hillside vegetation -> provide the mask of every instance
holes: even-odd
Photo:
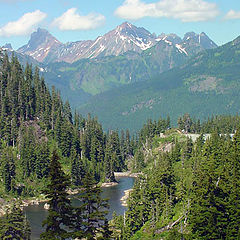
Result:
[[[145,138],[142,138],[138,150],[134,158],[134,166],[137,171],[142,173],[136,182],[128,202],[129,207],[124,218],[117,215],[111,223],[115,230],[115,234],[120,235],[122,239],[141,240],[152,239],[177,239],[237,239],[239,235],[239,228],[238,224],[239,216],[238,211],[240,202],[238,197],[239,183],[239,156],[240,152],[239,145],[240,141],[239,128],[232,139],[227,135],[218,135],[217,129],[221,124],[212,125],[211,131],[212,131],[211,137],[204,139],[202,134],[195,142],[178,131],[173,129],[165,131],[164,134],[158,134],[151,128],[152,124],[149,124],[145,126]],[[220,118],[214,120],[211,124],[219,122]],[[200,128],[204,127],[204,123]]]
[[[176,124],[177,117],[187,112],[194,116],[203,120],[212,115],[219,114],[236,114],[239,110],[239,97],[240,83],[239,79],[240,71],[240,64],[239,60],[240,52],[240,46],[239,37],[233,41],[218,48],[204,51],[192,58],[184,65],[166,72],[148,81],[140,82],[117,88],[92,97],[89,102],[78,108],[81,112],[85,114],[89,112],[96,114],[102,123],[104,128],[122,128],[127,127],[134,131],[138,130],[145,121],[149,118],[157,119],[161,116],[170,116],[174,125]]]

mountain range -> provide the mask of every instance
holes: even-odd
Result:
[[[126,84],[141,81],[145,81],[160,74],[161,73],[182,64],[193,55],[201,51],[208,49],[216,48],[217,46],[205,33],[197,34],[193,32],[186,33],[182,39],[175,34],[161,34],[157,36],[144,29],[125,22],[111,31],[93,41],[91,40],[81,41],[63,44],[54,37],[47,31],[43,29],[39,29],[32,34],[28,44],[18,49],[17,52],[31,57],[40,62],[42,71],[47,81],[50,85],[55,84],[63,93],[68,92],[69,98],[73,99],[72,104],[88,101],[89,96],[98,94]]]
[[[185,64],[160,74],[158,76],[147,81],[134,83],[105,92],[92,97],[86,104],[78,108],[83,115],[89,112],[97,116],[102,123],[105,129],[112,128],[129,128],[133,131],[139,130],[146,120],[150,118],[157,119],[161,116],[164,117],[170,116],[173,124],[175,125],[179,116],[187,112],[193,116],[202,120],[217,114],[235,114],[239,113],[240,91],[240,37],[224,45],[214,49],[203,51],[189,59]]]
[[[46,63],[57,62],[65,62],[72,63],[80,59],[90,59],[108,56],[118,56],[126,52],[131,51],[139,53],[156,45],[159,41],[163,41],[169,44],[173,44],[182,53],[188,55],[200,50],[216,47],[216,44],[211,40],[208,37],[205,33],[197,34],[191,32],[186,34],[183,39],[174,34],[161,34],[160,36],[156,36],[156,34],[152,34],[144,28],[135,26],[127,22],[125,22],[111,31],[102,36],[97,37],[95,40],[89,40],[65,43],[62,43],[49,33],[47,30],[39,28],[36,32],[32,33],[31,37],[28,43],[17,50],[17,52],[28,55],[40,62]]]
[[[69,99],[74,106],[84,103],[92,96],[123,85],[141,81],[145,81],[160,74],[161,73],[182,64],[193,55],[203,50],[218,47],[205,33],[197,34],[193,32],[186,33],[182,40],[177,34],[165,34],[163,33],[158,36],[141,27],[137,27],[127,22],[125,22],[106,34],[93,40],[80,41],[67,43],[62,43],[49,33],[47,30],[39,28],[36,32],[32,33],[29,42],[15,52],[9,44],[2,47],[10,53],[14,52],[19,57],[23,65],[27,62],[39,66],[41,71],[49,85],[54,85],[62,92],[65,99]]]
[[[238,78],[239,72],[238,56],[239,58],[239,39],[219,47],[204,33],[197,34],[193,32],[187,32],[182,39],[175,34],[163,34],[157,35],[144,29],[125,22],[108,33],[93,40],[89,40],[66,43],[62,43],[44,29],[39,29],[31,35],[29,42],[14,52],[10,44],[2,47],[9,52],[13,52],[22,59],[40,67],[41,71],[49,85],[55,85],[62,93],[65,99],[69,100],[72,105],[84,114],[90,112],[101,120],[105,129],[112,128],[129,128],[134,131],[140,128],[147,118],[157,118],[161,115],[165,116],[170,115],[175,123],[178,115],[188,112],[198,117],[203,118],[212,114],[223,113],[236,113],[238,109],[237,102],[239,101],[236,92],[239,88]]]

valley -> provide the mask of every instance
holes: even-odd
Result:
[[[13,50],[11,44],[7,44],[0,48],[0,204],[5,205],[0,220],[0,238],[15,239],[102,239],[106,240],[119,239],[128,240],[237,239],[239,235],[240,144],[240,119],[239,115],[240,89],[240,36],[220,47],[204,33],[187,32],[182,38],[175,34],[156,34],[128,22],[124,22],[93,40],[80,40],[64,43],[60,41],[44,28],[38,28],[32,34],[27,44]],[[49,210],[43,209],[43,203],[22,208],[23,202],[31,199],[46,199]],[[55,19],[55,23],[63,19],[65,14],[59,19]],[[81,21],[81,17],[74,15],[73,17]]]
[[[189,76],[197,74],[192,62],[201,55],[195,55],[208,49],[216,49],[217,45],[204,33],[197,34],[193,32],[186,33],[182,39],[175,34],[153,34],[143,28],[135,26],[128,22],[124,22],[111,31],[96,39],[63,44],[53,36],[46,29],[39,29],[32,34],[28,43],[16,51],[17,56],[33,59],[29,62],[40,67],[40,71],[50,88],[53,84],[61,92],[64,100],[68,100],[73,108],[85,116],[88,112],[99,117],[105,129],[126,127],[134,131],[138,130],[147,119],[146,115],[156,120],[159,116],[171,116],[175,125],[177,116],[188,111],[193,114],[194,105],[185,110],[180,107],[175,111],[177,103],[176,98],[180,97],[183,102],[187,102],[193,98],[192,103],[198,103],[205,99],[205,93],[211,94],[207,97],[214,99],[214,88],[217,80],[211,80],[211,90],[208,83],[203,81],[199,86],[200,79],[189,82]],[[234,99],[233,103],[227,101],[223,104],[231,106],[223,111],[214,111],[201,109],[197,118],[217,113],[234,113]],[[172,103],[172,109],[166,110],[168,101]],[[12,50],[10,45],[6,45],[4,49],[8,50],[10,54]],[[212,78],[209,72],[200,75]],[[227,108],[221,105],[217,109]],[[187,83],[194,86],[187,87]],[[173,85],[178,87],[174,89]],[[171,85],[169,89],[167,85]]]

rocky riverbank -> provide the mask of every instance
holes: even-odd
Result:
[[[134,177],[136,178],[141,174],[143,173],[132,173],[129,171],[125,172],[114,172],[115,177]]]
[[[107,183],[103,183],[102,182],[101,187],[110,187],[114,186],[118,184],[118,182],[111,182]]]
[[[0,217],[4,216],[9,208],[16,202],[19,200],[15,198],[11,199],[13,200],[7,201],[1,198],[0,201]],[[44,202],[47,201],[43,195],[42,197],[29,199],[25,200],[20,200],[21,202],[21,206],[22,208],[30,205],[39,205],[40,202]]]
[[[38,205],[42,202],[46,202],[48,201],[44,195],[42,194],[38,197],[37,197],[21,200],[19,199],[21,202],[21,207],[26,207],[30,205]],[[0,198],[0,217],[1,217],[6,214],[7,209],[9,209],[14,203],[18,201],[19,200],[15,198],[9,201],[3,200],[5,199]],[[78,193],[81,190],[79,189],[68,189],[67,192],[69,195],[73,195]],[[46,204],[46,208],[44,209],[48,209]]]
[[[44,195],[39,195],[41,196],[29,199],[22,200],[22,207],[26,207],[30,205],[39,205],[40,202],[47,202],[47,200]],[[12,204],[18,200],[15,198],[9,201],[4,200],[6,199],[0,198],[0,217],[1,217],[6,214],[7,209],[11,207],[10,206],[14,205]],[[141,173],[132,173],[129,171],[125,172],[116,172],[114,173],[115,177],[134,177],[134,178],[138,177]],[[126,206],[127,204],[127,200],[132,189],[130,189],[124,191],[124,195],[121,200],[123,206]],[[106,183],[102,183],[101,186],[102,187],[110,187],[114,186],[118,184],[118,182],[110,182]],[[78,194],[81,189],[70,189],[67,191],[69,195],[73,195]]]
[[[127,201],[130,195],[130,194],[133,190],[134,189],[129,189],[124,191],[124,195],[120,200],[122,204],[122,206],[128,207],[127,206]]]

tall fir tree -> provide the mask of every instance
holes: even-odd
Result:
[[[82,191],[79,196],[79,199],[82,203],[80,207],[74,209],[75,213],[74,229],[78,229],[78,231],[75,231],[76,237],[79,235],[83,235],[85,239],[91,240],[96,239],[97,234],[105,234],[109,236],[108,228],[106,225],[106,218],[107,210],[109,206],[107,200],[101,198],[100,194],[101,190],[99,186],[97,186],[93,176],[87,173],[83,181],[83,187]]]
[[[9,240],[15,239],[18,240],[30,240],[30,237],[31,231],[29,223],[26,218],[20,206],[20,203],[14,203],[14,205],[9,209],[8,210],[6,214],[3,218],[0,218],[0,239]]]
[[[59,157],[56,151],[54,149],[50,163],[49,170],[49,178],[50,182],[47,187],[44,193],[49,200],[50,207],[49,210],[49,214],[46,220],[43,222],[43,226],[47,226],[45,232],[41,234],[41,239],[66,239],[69,235],[68,228],[72,227],[71,226],[72,209],[70,200],[68,198],[67,190],[70,186],[70,182],[69,178],[63,171],[59,162]]]

